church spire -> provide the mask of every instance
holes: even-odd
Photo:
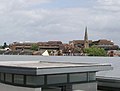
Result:
[[[85,30],[84,43],[84,48],[89,48],[89,43],[88,39],[87,26],[86,26]]]

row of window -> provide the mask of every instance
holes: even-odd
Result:
[[[34,85],[32,86],[39,85],[44,85],[44,76],[32,76],[20,75],[12,74],[4,73],[0,73],[0,79],[2,82],[11,83],[12,83],[20,85],[24,85],[22,84],[27,85]]]
[[[0,74],[0,81],[2,82],[14,84],[19,85],[32,86],[36,86],[49,85],[54,84],[69,83],[82,82],[95,81],[96,77],[95,78],[95,73],[93,72],[91,73],[82,73],[62,74],[51,75],[35,76],[19,75],[15,74],[1,73]]]

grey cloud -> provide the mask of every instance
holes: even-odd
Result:
[[[118,0],[97,0],[97,6],[96,4],[95,8],[109,11],[116,11],[116,12],[120,10],[120,6],[119,8],[120,4],[120,1]]]
[[[28,9],[29,7],[23,0],[19,2],[19,0],[18,1],[14,0],[11,0],[12,4],[7,6],[6,7],[5,1],[2,5],[4,6],[5,4],[6,8],[2,9],[0,7],[0,9],[4,12],[0,13],[0,40],[1,38],[0,43],[2,43],[5,41],[11,42],[18,41],[41,41],[56,40],[67,41],[75,39],[83,39],[84,30],[85,26],[88,26],[89,38],[92,39],[100,39],[104,38],[112,40],[116,41],[114,42],[120,44],[118,40],[115,39],[120,38],[118,34],[120,33],[119,27],[120,25],[120,12],[114,13],[112,11],[106,12],[104,11],[91,8],[90,9],[86,8],[73,8],[55,9],[51,9],[53,10],[47,9]],[[19,8],[16,7],[19,6]],[[111,32],[115,31],[114,32],[114,33]],[[9,7],[10,9],[7,8]],[[17,8],[12,8],[15,7]],[[5,0],[7,1],[9,0]]]

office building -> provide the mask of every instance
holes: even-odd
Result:
[[[97,91],[96,72],[101,71],[110,70],[112,69],[111,65],[107,64],[101,64],[83,63],[77,63],[59,62],[52,62],[34,61],[9,61],[5,62],[1,62],[0,65],[0,91],[82,91]]]

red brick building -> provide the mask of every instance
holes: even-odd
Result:
[[[103,39],[96,41],[92,42],[92,45],[94,45],[100,48],[102,48],[106,50],[118,50],[119,48],[119,46],[114,44],[112,41],[104,39]]]
[[[39,49],[38,47],[38,50],[59,50],[63,49],[63,45],[61,41],[49,41],[47,42],[39,42],[35,43],[29,42],[22,42],[24,43],[19,42],[15,42],[11,44],[10,45],[10,49],[14,51],[15,50],[30,50],[33,44],[38,45]]]

